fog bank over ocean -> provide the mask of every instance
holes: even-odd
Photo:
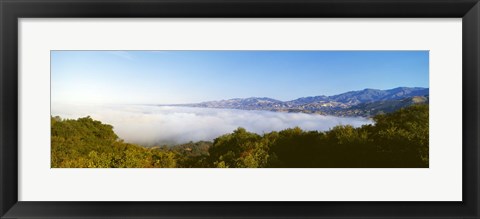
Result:
[[[52,104],[51,116],[59,116],[63,118],[76,119],[80,117],[90,116],[94,119],[112,125],[116,134],[127,142],[148,146],[185,143],[190,141],[211,140],[223,134],[230,133],[240,126],[251,132],[262,134],[268,132],[281,130],[297,126],[305,130],[314,130],[325,131],[337,125],[351,125],[358,127],[364,124],[372,124],[370,119],[358,117],[352,118],[328,116],[300,113],[292,113],[248,110],[221,109],[163,106],[139,105],[90,105]]]

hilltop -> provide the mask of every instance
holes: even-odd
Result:
[[[298,112],[340,116],[357,116],[370,117],[378,114],[389,113],[405,107],[417,104],[428,104],[429,100],[429,89],[418,87],[399,87],[387,90],[373,89],[367,89],[356,91],[351,91],[336,95],[329,96],[321,95],[317,96],[303,97],[288,101],[282,101],[266,97],[235,98],[233,99],[187,104],[178,104],[174,106],[183,106],[209,108],[219,108],[249,110],[263,110],[283,112]]]

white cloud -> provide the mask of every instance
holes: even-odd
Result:
[[[146,145],[168,144],[204,140],[211,140],[223,134],[229,133],[239,127],[245,127],[248,131],[260,134],[268,132],[281,130],[297,126],[305,130],[327,130],[337,125],[345,125],[349,124],[356,127],[373,122],[365,118],[351,118],[327,116],[299,113],[284,113],[265,111],[254,111],[223,109],[194,108],[186,107],[149,106],[131,105],[110,105],[106,106],[94,105],[69,105],[53,104],[52,109],[52,115],[58,115],[62,117],[75,119],[89,115],[94,119],[113,125],[116,133],[123,139],[128,142]]]
[[[119,57],[125,59],[129,60],[133,60],[133,55],[130,53],[126,51],[108,51],[108,53]]]

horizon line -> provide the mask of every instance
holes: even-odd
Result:
[[[208,102],[221,101],[229,100],[242,99],[263,98],[270,99],[282,102],[286,102],[296,100],[301,98],[318,97],[322,96],[326,97],[330,97],[339,95],[351,92],[355,92],[367,90],[374,90],[385,91],[392,90],[400,88],[427,89],[429,89],[429,87],[414,87],[401,86],[388,89],[387,89],[365,88],[360,90],[353,90],[327,96],[328,95],[326,95],[304,96],[295,98],[296,99],[285,100],[281,100],[269,97],[252,96],[248,97],[234,97],[225,99],[215,100],[209,100],[200,102],[196,102],[192,103],[193,102],[185,103],[179,103],[173,104],[169,103],[161,104],[156,103],[142,104],[131,104],[134,105],[166,105],[170,106],[179,105],[192,104],[196,104]]]

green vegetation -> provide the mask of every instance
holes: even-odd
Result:
[[[56,168],[62,167],[131,168],[196,168],[373,168],[423,168],[429,166],[429,123],[428,104],[421,104],[408,107],[389,114],[378,115],[373,117],[375,124],[355,128],[351,126],[337,126],[326,132],[310,131],[304,131],[297,127],[277,132],[272,132],[261,135],[249,132],[243,128],[238,128],[232,133],[223,135],[217,138],[213,142],[195,142],[169,147],[158,147],[148,148],[123,142],[113,131],[113,127],[94,120],[89,117],[72,120],[63,120],[58,117],[52,117],[51,123],[51,167]]]
[[[61,167],[68,168],[111,168],[115,167],[124,168],[172,167],[176,166],[175,154],[169,151],[150,149],[132,144],[124,143],[113,131],[113,127],[94,120],[89,117],[81,118],[74,120],[61,120],[58,116],[51,118],[51,168],[57,168]]]

